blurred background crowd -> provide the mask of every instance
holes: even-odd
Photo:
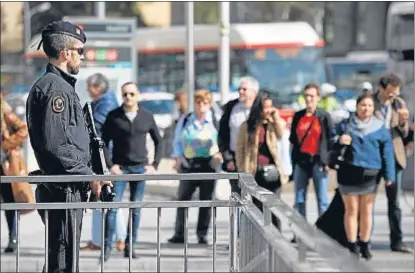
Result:
[[[348,115],[348,111],[354,108],[357,94],[363,89],[374,90],[381,75],[392,70],[403,80],[400,95],[406,102],[412,114],[414,103],[414,8],[412,2],[256,2],[230,2],[230,60],[229,93],[222,102],[219,87],[220,69],[218,24],[220,17],[219,2],[194,2],[195,89],[205,88],[213,93],[213,106],[220,116],[221,104],[238,97],[237,90],[241,77],[249,75],[258,79],[260,86],[270,92],[274,105],[280,109],[282,117],[290,123],[295,111],[304,107],[304,100],[299,93],[307,83],[314,82],[322,86],[322,100],[319,105],[332,114],[333,122],[338,122]],[[122,100],[119,90],[122,84],[128,81],[138,82],[141,94],[141,105],[153,112],[158,127],[163,131],[178,119],[179,111],[174,102],[175,93],[186,91],[185,76],[186,28],[184,2],[107,2],[103,11],[98,2],[40,2],[1,2],[1,85],[6,99],[18,116],[24,117],[26,100],[29,89],[34,80],[44,73],[47,60],[42,50],[36,50],[41,30],[47,23],[64,18],[96,17],[92,20],[80,21],[89,37],[83,66],[88,69],[81,69],[76,88],[82,102],[90,100],[87,90],[87,78],[98,71],[109,79],[109,90],[116,91],[119,104]],[[30,156],[26,155],[29,170],[34,169]],[[132,22],[119,23],[123,18],[136,19]],[[163,158],[170,157],[168,148],[163,154]],[[98,19],[106,17],[110,22]],[[118,36],[112,40],[116,31]]]

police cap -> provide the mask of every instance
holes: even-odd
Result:
[[[42,39],[39,44],[38,46],[38,50],[39,50],[44,38],[52,34],[57,34],[66,35],[71,37],[77,39],[83,43],[85,43],[87,39],[85,34],[82,29],[68,21],[54,21],[46,26],[42,31]]]

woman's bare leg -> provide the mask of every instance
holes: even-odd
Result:
[[[342,195],[343,200],[345,209],[344,220],[345,231],[349,242],[356,242],[357,238],[358,220],[359,201],[359,197],[356,195]]]
[[[360,237],[361,241],[366,242],[368,242],[370,239],[372,227],[372,211],[375,198],[375,194],[372,194],[368,195],[364,195],[360,196],[359,201],[359,221]]]

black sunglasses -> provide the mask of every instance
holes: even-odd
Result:
[[[85,54],[85,48],[68,48],[69,50],[73,50],[77,51],[80,56],[81,54],[81,56]]]
[[[122,94],[123,96],[124,97],[130,96],[133,97],[136,95],[134,93],[126,92]]]

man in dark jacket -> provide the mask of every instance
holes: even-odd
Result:
[[[90,165],[90,141],[79,99],[74,89],[76,80],[72,75],[76,75],[79,71],[84,52],[85,35],[81,29],[69,22],[57,21],[46,26],[42,32],[43,49],[49,60],[45,73],[33,86],[28,96],[26,115],[30,139],[38,164],[42,172],[47,175],[93,175]],[[78,257],[83,209],[65,210],[48,210],[48,268],[44,268],[44,272],[68,272],[79,271]],[[101,184],[98,180],[90,183],[43,183],[36,188],[36,199],[37,203],[70,202],[85,202],[87,198],[87,192],[90,186],[96,195],[100,197]],[[38,210],[43,222],[45,215],[44,210]],[[111,185],[111,182],[107,181],[103,184]]]
[[[219,123],[218,141],[219,149],[224,158],[223,169],[228,172],[237,172],[235,160],[235,154],[237,138],[240,125],[249,117],[250,109],[259,91],[259,83],[255,78],[247,76],[240,79],[239,92],[239,98],[231,101],[224,105],[224,111]],[[231,180],[230,183],[232,192],[240,193],[240,189],[237,180]]]
[[[113,144],[112,157],[109,153],[108,149],[104,147],[105,158],[108,166],[113,174],[134,174],[153,173],[158,166],[161,158],[162,146],[162,139],[152,113],[139,105],[138,102],[140,93],[136,84],[132,82],[126,82],[121,88],[123,100],[123,105],[110,112],[102,128],[102,138],[107,147],[111,140]],[[134,208],[132,214],[132,245],[129,245],[129,231],[125,240],[124,257],[128,258],[131,250],[132,259],[137,257],[133,250],[134,244],[136,242],[140,220],[140,208]],[[110,209],[107,215],[107,226],[105,242],[105,249],[104,260],[108,261],[112,247],[112,240],[115,230],[117,209]],[[142,201],[144,195],[145,181],[130,181],[130,201]],[[121,202],[127,181],[117,181],[114,185],[114,192],[116,193],[115,202]],[[150,165],[148,161],[147,140],[147,134],[150,134],[155,146],[155,153],[153,162]]]

